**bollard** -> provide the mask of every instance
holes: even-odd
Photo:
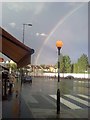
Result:
[[[12,92],[12,83],[10,83],[9,90],[9,94],[13,93]]]
[[[61,113],[60,112],[60,90],[58,88],[57,93],[57,114]]]
[[[5,98],[7,94],[7,86],[6,81],[7,79],[5,77],[4,82],[4,94]]]

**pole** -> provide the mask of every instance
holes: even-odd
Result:
[[[25,29],[25,25],[30,26],[32,26],[32,24],[23,24],[23,45],[24,43],[24,35]]]
[[[19,93],[20,91],[19,102],[19,119],[21,116],[21,94],[22,88],[22,84],[23,80],[22,82],[23,78],[22,79],[23,75],[23,69],[21,69],[20,80],[21,78],[20,84],[19,82],[20,86],[20,90]],[[23,45],[24,43],[24,36],[25,28],[25,24],[23,24]],[[16,95],[17,97],[17,94]]]
[[[61,47],[58,47],[58,79],[57,92],[57,114],[60,114],[60,51]]]
[[[25,28],[25,24],[23,24],[23,45],[24,43],[24,36]]]

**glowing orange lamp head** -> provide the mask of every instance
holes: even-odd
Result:
[[[56,42],[56,47],[59,48],[61,48],[63,46],[63,42],[59,40]]]

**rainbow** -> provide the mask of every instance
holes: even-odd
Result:
[[[61,19],[59,21],[52,30],[49,35],[45,40],[40,50],[39,51],[37,56],[36,57],[35,63],[37,66],[37,63],[39,59],[41,53],[43,49],[44,45],[46,45],[48,41],[50,38],[58,28],[59,27],[70,17],[80,8],[84,5],[86,4],[84,3],[81,4],[77,7],[75,8],[71,11],[65,16]]]

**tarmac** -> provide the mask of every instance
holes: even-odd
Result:
[[[49,119],[51,118],[53,120],[59,119],[61,120],[61,118],[64,119],[62,118],[66,119],[65,118],[77,119],[79,118],[80,114],[79,110],[78,112],[77,110],[77,114],[79,111],[79,117],[78,115],[77,116],[75,112],[69,111],[68,112],[64,110],[65,111],[61,111],[59,115],[56,114],[56,110],[50,110],[46,109],[48,110],[44,109],[46,110],[36,108],[32,109],[33,108],[29,109],[25,102],[23,98],[22,98],[20,102],[20,96],[16,97],[16,96],[14,93],[13,95],[9,97],[9,99],[2,102],[2,107],[3,105],[2,110],[2,119],[9,118],[9,119],[12,118],[10,119],[15,118],[20,118],[18,119],[26,118],[24,119],[28,118],[31,119],[29,118],[33,119],[32,118],[37,120],[38,117],[38,119],[41,118],[46,119],[50,118]],[[82,118],[81,120],[87,120],[86,118]],[[84,114],[81,113],[81,116],[84,117]]]
[[[10,119],[15,119],[13,118],[21,119],[25,118],[26,120],[26,118],[30,119],[34,119],[36,120],[40,118],[40,119],[42,118],[46,120],[51,118],[51,120],[55,120],[57,119],[61,120],[66,119],[75,119],[75,120],[80,118],[82,120],[88,120],[88,118],[84,118],[84,115],[85,111],[84,111],[80,113],[80,111],[77,111],[77,115],[76,116],[75,111],[70,110],[72,111],[62,110],[61,109],[60,114],[57,115],[56,110],[54,109],[49,110],[48,108],[47,110],[36,108],[38,107],[34,108],[29,108],[27,104],[25,102],[21,94],[20,83],[17,82],[14,87],[12,94],[10,94],[7,96],[7,100],[3,100],[2,103],[2,120],[5,119],[9,118]],[[16,92],[17,90],[18,92],[18,93]],[[82,117],[82,118],[79,117],[83,116]]]

